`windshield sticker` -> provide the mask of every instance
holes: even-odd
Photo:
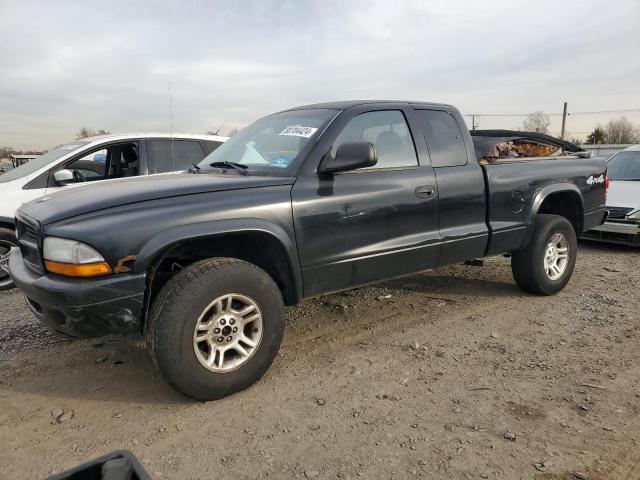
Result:
[[[291,125],[293,126],[288,126],[277,135],[290,136],[295,136],[309,138],[319,129],[312,127],[308,127],[297,125]]]
[[[271,165],[276,167],[285,168],[289,165],[291,159],[287,156],[279,156],[281,157],[274,158],[270,163]]]

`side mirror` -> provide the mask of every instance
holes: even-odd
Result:
[[[322,160],[318,169],[318,173],[323,174],[352,170],[374,166],[378,161],[376,149],[372,143],[363,141],[358,141],[354,142],[347,142],[340,145],[336,152],[335,157],[329,154]]]
[[[53,174],[55,182],[61,185],[65,185],[74,182],[74,176],[72,171],[67,169],[62,169],[57,171]]]

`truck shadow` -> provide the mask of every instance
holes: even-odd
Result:
[[[435,295],[450,298],[465,297],[471,295],[477,295],[497,297],[508,297],[524,294],[518,288],[514,281],[506,281],[480,276],[476,278],[472,278],[447,274],[440,274],[436,272],[429,273],[391,281],[379,286],[408,292],[419,293],[427,295]]]
[[[11,390],[52,398],[73,398],[85,401],[110,401],[114,400],[147,404],[176,404],[185,402],[185,398],[170,388],[162,379],[159,373],[153,366],[143,346],[141,338],[129,337],[109,337],[97,340],[64,340],[54,333],[46,331],[42,336],[51,335],[47,346],[41,348],[35,356],[32,346],[5,358],[3,373],[0,377],[4,390]]]
[[[5,344],[0,381],[1,389],[46,397],[56,406],[64,399],[74,399],[89,403],[114,401],[141,404],[171,405],[191,403],[189,399],[176,392],[165,383],[159,373],[152,365],[140,336],[122,337],[107,337],[97,340],[66,340],[50,332],[42,325],[32,320],[26,307],[16,312],[20,319],[13,328],[21,329],[20,322],[28,322],[32,338],[36,338],[39,345],[21,340],[15,348]],[[284,346],[314,342],[301,327],[308,321],[322,325],[335,317],[335,306],[350,302],[360,304],[362,315],[356,322],[362,326],[379,323],[379,317],[366,313],[376,309],[389,298],[392,303],[422,296],[436,302],[442,301],[464,309],[469,296],[508,297],[522,294],[510,277],[510,270],[499,264],[497,269],[482,269],[460,266],[448,267],[367,287],[308,300],[296,307],[289,308],[287,317],[291,320]],[[437,321],[437,317],[426,305],[419,313],[424,317],[434,316],[433,321]],[[9,299],[1,296],[0,303]]]

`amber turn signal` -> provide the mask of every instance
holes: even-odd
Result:
[[[72,264],[53,261],[45,260],[45,266],[47,271],[53,273],[66,276],[75,277],[90,277],[104,275],[112,273],[112,269],[106,262],[102,262],[83,264]]]

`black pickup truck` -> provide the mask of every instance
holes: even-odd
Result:
[[[10,272],[35,315],[57,331],[76,337],[97,336],[114,332],[139,331],[145,336],[153,362],[172,387],[195,399],[216,399],[248,387],[261,377],[275,358],[283,335],[285,305],[293,305],[306,298],[415,273],[435,267],[493,255],[510,254],[515,282],[525,291],[546,296],[560,291],[571,278],[577,254],[576,235],[604,222],[607,172],[602,160],[567,156],[477,161],[471,137],[459,112],[452,106],[420,102],[352,101],[299,107],[264,117],[238,133],[186,174],[137,178],[65,191],[25,204],[16,215],[19,248],[14,248],[9,261]]]

